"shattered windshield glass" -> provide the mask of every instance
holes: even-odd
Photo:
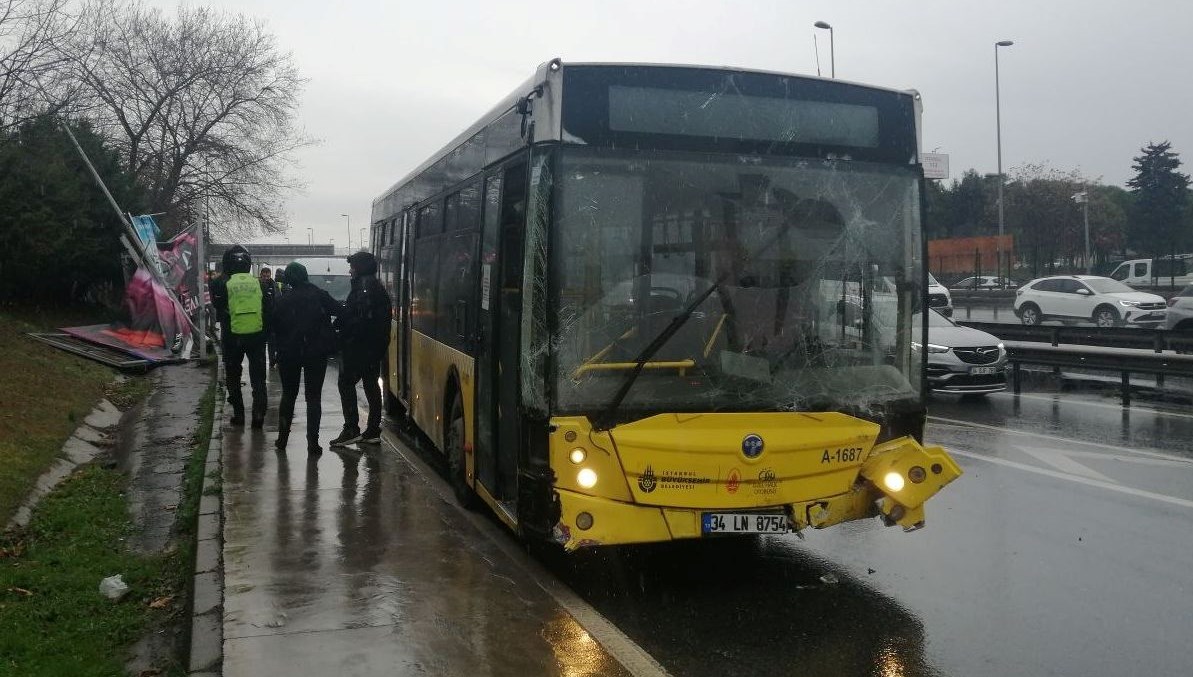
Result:
[[[913,170],[875,165],[690,153],[621,151],[568,147],[561,152],[556,177],[556,233],[551,250],[556,258],[559,316],[555,344],[555,406],[562,411],[585,411],[607,404],[643,349],[695,300],[707,294],[674,335],[649,360],[622,403],[626,410],[814,410],[882,403],[918,397],[918,365],[910,351],[913,300],[919,285],[919,182]]]

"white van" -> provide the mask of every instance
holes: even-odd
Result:
[[[344,257],[309,257],[295,260],[306,267],[310,282],[316,286],[325,289],[336,300],[341,302],[345,301],[351,288],[351,281],[349,265]]]
[[[1179,255],[1174,259],[1137,259],[1125,261],[1119,264],[1108,277],[1132,286],[1168,285],[1174,282],[1178,287],[1193,284],[1193,255]]]

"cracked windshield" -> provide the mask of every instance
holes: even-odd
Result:
[[[912,315],[898,308],[910,308],[920,284],[919,229],[919,182],[911,170],[853,163],[790,161],[769,162],[709,155],[599,152],[568,149],[559,159],[556,258],[560,271],[557,383],[558,407],[569,411],[606,403],[660,333],[676,324],[679,328],[642,362],[642,370],[622,403],[627,410],[820,410],[919,397],[918,359],[911,359]]]
[[[1186,675],[1193,623],[1193,182],[1189,172],[1193,3],[1104,0],[999,3],[662,0],[324,3],[275,0],[0,0],[0,677],[483,675],[487,677],[948,677]]]

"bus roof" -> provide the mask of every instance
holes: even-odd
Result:
[[[475,135],[517,107],[518,100],[534,91],[536,87],[545,82],[548,71],[585,67],[687,69],[780,76],[863,88],[911,97],[918,100],[920,94],[915,90],[903,90],[838,79],[809,75],[759,69],[687,64],[666,64],[642,62],[585,62],[565,63],[557,58],[539,65],[534,74],[471,125],[429,158],[389,187],[372,202],[374,206],[420,175],[434,164],[450,154]]]

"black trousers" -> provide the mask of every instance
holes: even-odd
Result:
[[[356,384],[363,381],[363,387],[369,407],[366,430],[379,432],[382,413],[381,393],[379,384],[381,360],[364,360],[350,357],[341,353],[338,387],[343,412],[345,428],[359,429],[359,417],[356,393]]]
[[[289,433],[301,378],[304,387],[307,417],[307,440],[318,443],[321,414],[321,396],[327,368],[327,356],[322,356],[301,360],[284,358],[277,364],[282,386],[282,398],[279,407],[279,431]]]
[[[241,388],[242,362],[247,355],[249,363],[249,376],[252,395],[252,413],[254,417],[263,418],[267,409],[266,369],[265,360],[265,336],[263,332],[251,334],[238,335],[227,332],[224,336],[225,385],[228,393],[228,402],[233,406],[234,414],[243,416],[244,406]]]

